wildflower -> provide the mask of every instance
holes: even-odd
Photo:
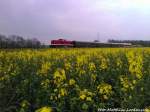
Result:
[[[99,85],[98,84],[97,89],[99,94],[102,95],[103,99],[107,100],[111,95],[112,93],[112,86],[106,83],[103,83]]]
[[[92,101],[92,98],[90,97],[86,97],[86,101]]]
[[[142,71],[143,65],[143,58],[141,54],[140,56],[140,54],[136,56],[133,52],[130,52],[127,54],[129,66],[129,70],[131,74],[131,75],[135,75],[137,79],[141,79],[143,75]]]
[[[91,77],[94,82],[95,82],[97,76],[95,75],[97,74],[92,74]]]
[[[123,85],[122,91],[126,91],[130,89],[133,90],[135,86],[136,82],[136,80],[130,81],[128,77],[124,76],[121,76],[120,79],[122,87]]]
[[[121,59],[117,58],[116,63],[117,61],[117,66],[120,67],[122,66],[122,62]]]
[[[89,62],[89,70],[92,71],[96,69],[95,65],[92,61],[90,64]]]
[[[136,84],[136,80],[133,80],[133,84]]]
[[[125,77],[121,76],[120,79],[121,83],[123,87],[122,89],[123,91],[127,91],[129,87],[129,81],[127,77]]]
[[[49,79],[45,79],[47,80],[43,80],[41,83],[41,86],[46,89],[48,88],[50,81]]]
[[[21,103],[21,107],[25,108],[25,107],[29,106],[29,102],[27,100],[23,100]]]
[[[101,61],[100,68],[103,70],[107,69],[108,66],[107,61],[105,58],[102,58]]]
[[[108,96],[107,95],[103,95],[103,99],[107,100],[108,98]]]
[[[63,83],[64,79],[65,81],[66,79],[65,71],[62,69],[58,70],[54,73],[53,79],[54,77],[54,82],[56,85],[60,85],[62,81]]]
[[[69,82],[70,87],[71,86],[75,84],[77,82],[73,79],[70,79]]]
[[[111,89],[112,91],[112,86],[108,84],[104,83],[103,83],[99,85],[98,86],[97,88],[100,94],[105,94],[103,93],[107,94],[112,92]]]
[[[81,70],[79,72],[79,76],[85,75],[86,71],[82,69],[78,69]]]
[[[88,91],[87,92],[88,97],[89,96],[93,96],[93,93]]]
[[[66,96],[67,94],[67,90],[65,88],[61,88],[60,91],[60,95],[62,96]]]
[[[51,63],[49,62],[44,62],[41,67],[41,68],[38,72],[38,74],[42,75],[47,76],[48,73],[51,67]]]
[[[37,110],[35,111],[38,112],[53,112],[52,108],[50,107],[43,107]]]
[[[84,91],[80,91],[80,96],[79,96],[81,100],[92,101],[92,96],[93,96],[92,92],[91,92],[86,89],[82,90]]]
[[[54,73],[54,79],[58,78],[62,78],[60,79],[64,80],[66,79],[65,71],[62,69],[59,70]]]
[[[150,112],[150,105],[149,107],[145,108],[145,112]]]
[[[85,61],[84,56],[78,56],[77,59],[77,66],[80,67],[84,64],[84,59]]]
[[[68,62],[66,62],[65,65],[65,69],[68,70],[71,68],[71,64]]]
[[[83,100],[87,97],[85,96],[87,95],[83,94],[81,96],[80,94],[80,99]]]

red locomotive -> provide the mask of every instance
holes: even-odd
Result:
[[[54,47],[129,47],[133,45],[130,43],[108,43],[94,42],[79,41],[70,41],[63,39],[59,39],[57,40],[53,40],[51,41],[51,45],[49,46]]]
[[[73,45],[73,41],[68,41],[64,39],[60,39],[56,40],[52,40],[51,43],[51,47],[73,47],[74,43]]]

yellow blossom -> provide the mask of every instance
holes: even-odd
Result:
[[[108,98],[108,96],[107,95],[103,95],[103,97],[106,101]]]
[[[52,108],[48,107],[43,107],[37,110],[35,111],[38,112],[53,112]]]
[[[61,69],[57,70],[54,74],[53,79],[54,77],[54,83],[58,85],[62,84],[60,83],[62,82],[67,79],[66,78],[66,77],[64,69]]]
[[[91,77],[93,81],[97,81],[96,80],[97,75],[95,74],[91,74]]]
[[[103,70],[107,69],[108,67],[107,59],[104,58],[104,56],[101,60],[100,68]]]
[[[112,86],[106,83],[102,83],[98,85],[97,88],[99,94],[102,95],[105,100],[106,100],[111,96],[112,92]]]
[[[150,112],[150,106],[144,109],[146,110],[143,112]]]
[[[73,85],[77,82],[73,79],[70,79],[69,81],[69,85]]]
[[[47,76],[48,73],[51,67],[51,63],[49,62],[44,62],[41,67],[41,68],[38,72],[38,74],[42,75]]]
[[[65,69],[68,70],[71,68],[71,64],[69,62],[65,62]]]
[[[83,94],[81,96],[80,94],[80,99],[83,100],[87,97],[85,96],[87,95]]]
[[[86,98],[87,101],[91,101],[92,100],[92,96],[93,96],[92,92],[91,92],[86,89],[82,90],[84,91],[80,91],[80,96],[79,96],[81,100],[85,100]]]
[[[90,97],[86,97],[86,101],[92,101],[92,98]]]
[[[89,70],[92,71],[96,69],[96,67],[94,63],[92,62],[90,63],[89,64]]]
[[[62,96],[66,96],[67,94],[67,90],[65,88],[61,88],[60,91],[60,95]]]
[[[27,106],[29,106],[29,102],[27,100],[23,100],[21,103],[21,107],[23,107],[23,108]]]

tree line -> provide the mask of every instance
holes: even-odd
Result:
[[[42,44],[41,43],[38,39],[34,38],[30,39],[25,39],[24,37],[16,35],[7,36],[3,35],[0,34],[0,48],[40,48],[45,46]]]
[[[145,47],[150,47],[150,40],[146,41],[142,40],[114,40],[112,39],[107,41],[110,43],[131,43],[133,45],[137,45]]]

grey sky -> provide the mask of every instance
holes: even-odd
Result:
[[[99,31],[100,40],[105,41],[108,39],[139,39],[150,40],[150,1],[148,0],[0,0],[0,33],[8,35],[15,34],[31,38],[35,37],[44,42],[48,43],[52,39],[65,38],[71,40],[92,40],[97,39],[97,34]]]

